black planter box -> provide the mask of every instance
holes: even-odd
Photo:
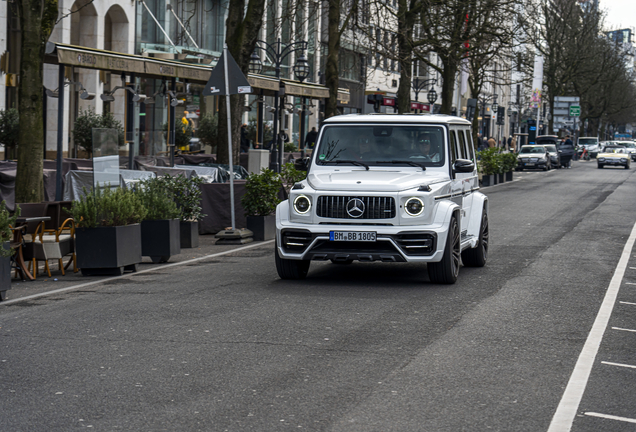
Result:
[[[505,180],[508,181],[513,181],[513,171],[510,171],[505,173]]]
[[[4,299],[6,290],[11,289],[11,261],[10,257],[4,257],[0,256],[0,300]],[[4,250],[9,250],[10,246],[9,242],[0,243],[0,247],[6,249]]]
[[[483,187],[492,186],[496,184],[495,177],[496,179],[495,175],[482,175],[482,185]]]
[[[150,257],[154,263],[163,262],[167,262],[172,255],[176,255],[181,252],[180,243],[180,223],[179,219],[172,219],[168,220],[152,220],[142,221],[141,226],[141,233],[142,255]]]
[[[506,179],[505,178],[505,174],[503,173],[499,174],[497,174],[498,180],[497,178],[498,183],[505,183]]]
[[[180,248],[195,248],[199,247],[198,221],[189,222],[185,222],[181,221],[180,224]]]
[[[123,226],[88,228],[77,228],[75,236],[77,261],[78,266],[84,275],[110,274],[119,275],[126,269],[136,271],[136,265],[142,261],[141,250],[141,224]]]
[[[267,216],[247,216],[246,221],[247,229],[253,232],[253,241],[259,241],[269,240],[275,238],[276,230],[276,215],[269,215]]]

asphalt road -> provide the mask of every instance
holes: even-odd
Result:
[[[280,281],[275,271],[272,242],[217,257],[102,282],[74,290],[0,306],[0,431],[66,431],[87,428],[97,431],[269,431],[292,430],[335,431],[548,431],[581,355],[592,362],[589,378],[576,383],[582,394],[572,422],[572,431],[633,431],[636,405],[636,358],[636,290],[636,251],[623,252],[636,220],[636,170],[597,169],[594,161],[573,163],[573,169],[517,174],[514,182],[485,189],[490,201],[491,248],[487,265],[481,269],[461,268],[459,282],[449,287],[429,283],[424,265],[355,262],[349,266],[313,262],[307,280],[300,282]],[[581,354],[611,285],[622,257],[624,262],[615,302],[610,302],[607,329],[601,328],[598,353],[590,359]]]

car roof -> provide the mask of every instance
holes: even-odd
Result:
[[[552,145],[550,144],[534,144],[530,145],[524,145],[520,148],[528,147],[530,148],[533,147],[545,147],[545,145]]]
[[[453,124],[465,126],[471,126],[470,122],[460,117],[440,114],[394,114],[372,113],[370,114],[350,114],[331,117],[325,120],[322,124],[345,123],[403,123],[426,124]]]

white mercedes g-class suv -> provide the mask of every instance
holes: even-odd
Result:
[[[311,158],[307,161],[308,177],[292,187],[288,199],[278,205],[276,213],[276,235],[275,258],[278,274],[283,279],[301,279],[306,277],[311,260],[330,260],[334,263],[348,264],[353,261],[412,262],[427,263],[429,279],[434,283],[453,284],[457,279],[460,265],[481,267],[486,263],[489,237],[487,197],[479,191],[477,168],[469,121],[457,117],[442,115],[417,115],[355,114],[332,117],[324,122]]]

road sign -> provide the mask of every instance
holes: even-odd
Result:
[[[569,116],[572,117],[576,117],[580,116],[581,108],[580,106],[575,105],[571,105],[569,108]]]
[[[554,101],[557,102],[578,102],[580,101],[580,97],[564,96],[555,96]]]

